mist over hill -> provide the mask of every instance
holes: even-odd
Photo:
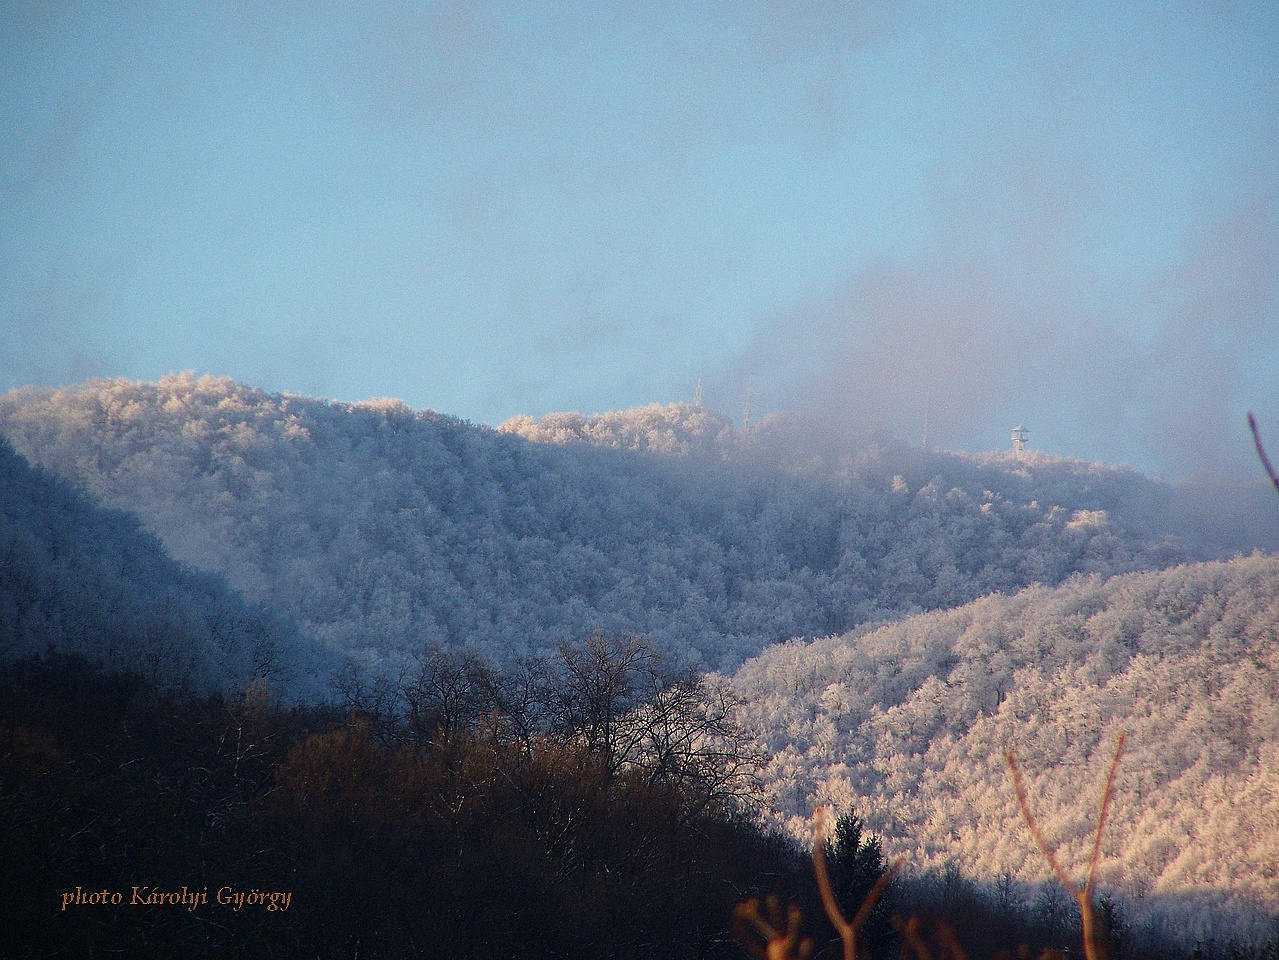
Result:
[[[855,809],[917,868],[955,865],[967,876],[1049,879],[1049,870],[1021,823],[1003,752],[1012,748],[1022,763],[1039,823],[1068,871],[1080,877],[1086,872],[1101,785],[1117,731],[1128,733],[1099,875],[1103,885],[1127,894],[1133,904],[1149,894],[1176,895],[1200,909],[1231,898],[1236,908],[1279,907],[1279,560],[1260,555],[1111,578],[1077,577],[1055,588],[1034,585],[1011,596],[989,596],[954,610],[920,615],[877,629],[771,648],[742,667],[732,679],[760,748],[772,758],[765,773],[768,807],[797,834],[805,835],[815,802]]]
[[[394,656],[430,643],[476,645],[499,661],[592,630],[641,632],[685,665],[728,669],[779,640],[840,633],[861,623],[951,606],[1035,582],[1055,584],[1077,572],[1108,573],[1161,567],[1204,552],[1205,546],[1153,525],[1149,508],[1165,488],[1132,472],[1054,458],[977,457],[915,450],[882,439],[813,456],[768,423],[745,432],[692,405],[657,406],[592,418],[569,415],[512,421],[496,431],[392,401],[337,403],[252,390],[233,381],[185,374],[150,384],[107,379],[64,390],[25,389],[0,397],[0,432],[34,463],[77,484],[104,505],[135,512],[179,560],[224,575],[233,586],[295,618],[306,633],[371,658]]]
[[[969,453],[917,448],[895,441],[883,431],[851,432],[846,422],[817,414],[767,415],[748,429],[736,430],[726,419],[695,405],[676,403],[591,415],[556,413],[540,418],[515,416],[497,428],[536,442],[563,445],[582,443],[616,450],[708,455],[726,461],[747,458],[758,467],[768,465],[786,473],[844,482],[901,476],[913,490],[939,478],[966,490],[992,489],[1025,502],[1075,505],[1078,509],[1105,510],[1126,528],[1146,538],[1173,536],[1198,557],[1279,549],[1279,511],[1274,511],[1274,493],[1260,469],[1249,479],[1204,474],[1170,483],[1149,479],[1127,466],[1109,466],[1027,449],[1017,456],[1008,451]]]
[[[305,674],[323,666],[325,659],[290,623],[229,590],[221,576],[195,570],[175,561],[131,513],[96,506],[64,481],[30,465],[0,437],[0,663],[50,651],[82,655],[109,668],[136,672],[162,688],[180,691],[242,691],[249,680],[268,680],[278,693],[312,697],[316,690]]]

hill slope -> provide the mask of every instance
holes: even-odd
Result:
[[[344,650],[391,656],[429,642],[477,644],[497,659],[596,629],[640,631],[688,664],[731,668],[775,641],[842,631],[862,622],[947,606],[1033,582],[1058,583],[1078,570],[1106,573],[1163,566],[1187,555],[1159,530],[1144,536],[1121,515],[1125,491],[1152,486],[1135,474],[1065,461],[988,462],[882,446],[861,448],[820,469],[778,462],[758,436],[737,436],[723,421],[693,407],[650,408],[562,425],[563,443],[554,436],[523,437],[547,429],[545,421],[514,422],[501,433],[391,401],[340,404],[251,390],[228,380],[180,375],[152,384],[101,380],[63,391],[26,389],[0,398],[0,430],[24,456],[86,489],[105,505],[135,511],[180,560],[224,574],[233,585],[297,618],[306,631]]]
[[[0,662],[52,650],[80,654],[111,668],[134,671],[163,686],[179,689],[242,689],[249,679],[265,678],[296,692],[302,679],[297,669],[306,645],[287,624],[230,592],[220,576],[190,569],[174,561],[132,515],[96,506],[61,480],[31,466],[0,437]]]
[[[1101,868],[1103,881],[1135,894],[1209,889],[1256,898],[1279,909],[1279,606],[1279,557],[1258,556],[1106,579],[1080,577],[1054,589],[1036,586],[1010,596],[990,596],[955,610],[921,615],[868,632],[775,647],[744,665],[733,680],[761,748],[774,755],[766,777],[771,806],[798,832],[807,834],[805,819],[818,801],[854,808],[917,866],[957,865],[972,876],[1045,877],[1048,870],[1022,827],[1002,752],[1011,747],[1023,762],[1038,817],[1069,871],[1086,868],[1099,788],[1117,730],[1129,733]]]

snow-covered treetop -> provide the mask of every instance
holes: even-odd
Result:
[[[734,431],[727,420],[698,406],[685,403],[675,403],[667,405],[653,404],[633,409],[586,416],[579,413],[551,413],[539,419],[523,415],[511,418],[497,428],[499,432],[514,434],[532,442],[561,445],[584,443],[607,448],[665,454],[718,454],[731,449],[735,441]]]

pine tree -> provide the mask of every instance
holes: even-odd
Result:
[[[833,890],[841,910],[848,919],[855,917],[866,897],[886,870],[880,838],[873,835],[864,835],[864,824],[861,818],[850,812],[838,818],[832,837],[826,841],[825,852]],[[890,888],[872,909],[861,930],[861,938],[871,956],[888,956],[894,935],[891,926]]]

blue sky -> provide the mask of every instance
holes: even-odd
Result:
[[[570,408],[588,412],[690,398],[700,377],[708,404],[738,417],[748,388],[759,412],[806,411],[920,442],[926,408],[930,443],[971,450],[1006,446],[1010,426],[1025,422],[1034,447],[1176,476],[1254,470],[1242,414],[1251,407],[1279,443],[1279,13],[1273,4],[954,4],[757,0],[722,3],[271,2],[86,4],[0,2],[0,389],[108,376],[155,379],[174,369],[229,375],[254,386],[345,399],[390,396],[482,423]]]

